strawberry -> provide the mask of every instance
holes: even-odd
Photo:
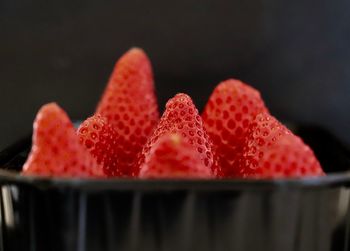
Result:
[[[95,177],[104,176],[103,174],[102,167],[92,158],[87,150],[80,144],[79,139],[71,122],[66,113],[55,103],[50,103],[42,107],[37,114],[34,124],[33,142],[30,154],[25,164],[24,164],[22,173],[25,175],[33,175],[65,177]]]
[[[109,177],[114,176],[121,176],[121,172],[118,168],[120,159],[118,157],[118,152],[122,151],[121,146],[117,142],[118,134],[111,125],[107,123],[105,118],[100,115],[94,115],[83,122],[80,126],[77,132],[79,138],[82,145],[85,146],[92,155],[103,168],[104,173]]]
[[[144,163],[140,168],[140,177],[143,178],[208,178],[212,177],[212,173],[210,169],[205,166],[201,160],[200,154],[193,145],[189,144],[183,137],[178,134],[165,134],[160,137],[150,150],[150,151],[146,158]]]
[[[212,93],[202,115],[204,125],[210,137],[213,141],[214,149],[217,155],[219,167],[220,166],[225,177],[235,177],[239,175],[237,168],[236,162],[238,154],[241,152],[242,147],[249,123],[251,122],[258,113],[264,112],[268,112],[258,91],[238,80],[230,79],[219,84]]]
[[[310,147],[305,144],[302,139],[295,135],[273,117],[265,112],[256,116],[255,120],[249,126],[241,157],[239,158],[238,165],[239,172],[241,177],[264,178],[296,177],[325,175],[318,161]]]
[[[202,120],[198,113],[198,111],[193,103],[191,98],[188,95],[180,93],[178,94],[167,102],[165,111],[161,118],[159,123],[153,134],[149,139],[142,151],[142,153],[139,159],[139,167],[143,164],[145,160],[150,154],[153,147],[162,136],[168,133],[176,133],[182,136],[186,142],[187,142],[195,148],[199,154],[200,159],[204,165],[210,170],[212,168],[215,175],[219,172],[216,165],[213,165],[214,161],[211,142],[205,130],[204,131]]]
[[[133,48],[126,53],[118,60],[102,98],[95,113],[104,116],[114,128],[117,134],[116,143],[119,147],[116,152],[118,167],[118,173],[122,176],[132,176],[137,175],[138,167],[134,161],[154,129],[158,121],[159,117],[157,104],[154,87],[152,71],[150,62],[146,55],[141,49]]]

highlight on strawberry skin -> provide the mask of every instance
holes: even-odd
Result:
[[[34,122],[34,127],[32,148],[26,163],[24,164],[22,174],[25,175],[34,175],[54,177],[105,177],[102,168],[81,144],[72,123],[65,112],[55,103],[50,103],[43,106],[39,111]]]
[[[179,134],[170,134],[172,133],[163,135],[151,149],[149,154],[147,155],[144,163],[140,168],[140,178],[167,178],[165,179],[174,178],[188,179],[193,178],[214,178],[210,168],[204,165],[200,158],[199,154],[196,149]]]

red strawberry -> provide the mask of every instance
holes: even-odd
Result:
[[[295,135],[273,117],[265,113],[257,115],[254,121],[250,124],[244,146],[242,155],[239,161],[238,168],[242,177],[265,178],[293,177],[312,176],[325,175],[318,161],[310,147],[305,144],[302,139]]]
[[[214,161],[212,149],[212,145],[205,130],[204,131],[202,120],[198,113],[198,111],[188,95],[180,93],[168,101],[166,105],[166,109],[160,120],[159,124],[153,134],[149,139],[143,150],[139,160],[139,165],[141,166],[150,153],[153,146],[156,145],[160,137],[169,133],[176,133],[180,135],[196,149],[203,164],[209,169],[216,167],[216,165],[213,165]],[[213,174],[217,175],[218,170],[213,170]]]
[[[45,105],[39,110],[34,123],[34,128],[32,150],[26,162],[23,167],[23,174],[28,175],[56,176],[65,177],[87,177],[104,176],[102,169],[83,146],[79,143],[79,139],[71,122],[66,113],[55,103],[51,103],[46,105]]]
[[[97,161],[97,162],[103,166],[104,173],[108,176],[121,176],[121,172],[118,167],[119,167],[119,163],[118,152],[122,151],[121,146],[117,142],[118,134],[111,125],[109,125],[103,117],[99,115],[94,115],[83,122],[80,126],[77,133],[80,139],[81,144],[83,144]]]
[[[140,177],[143,178],[208,178],[212,177],[212,173],[210,169],[205,166],[201,160],[200,153],[179,134],[165,134],[158,139],[151,149],[145,160],[145,163],[140,168]]]
[[[156,125],[159,118],[158,110],[154,87],[151,65],[148,58],[142,50],[134,47],[120,58],[115,67],[103,96],[97,108],[96,113],[105,117],[114,128],[117,133],[116,143],[120,146],[116,153],[118,160],[118,169],[123,176],[134,176],[139,169],[135,162],[140,151]]]
[[[249,123],[251,122],[258,113],[264,112],[268,112],[258,91],[238,80],[230,79],[219,84],[215,89],[211,95],[202,115],[204,126],[213,141],[214,149],[218,158],[218,163],[222,170],[224,176],[229,177],[234,177],[239,175],[236,164],[237,156],[241,151],[242,147]]]

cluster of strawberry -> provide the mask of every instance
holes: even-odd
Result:
[[[152,69],[149,59],[141,49],[134,48],[130,50],[119,59],[111,76],[106,89],[94,115],[83,122],[77,131],[65,112],[55,103],[44,105],[38,113],[34,124],[33,143],[31,152],[23,168],[22,174],[62,177],[129,177],[152,178],[269,178],[314,176],[325,175],[313,152],[299,137],[295,135],[270,114],[257,90],[237,80],[230,79],[219,84],[213,91],[201,117],[189,95],[181,93],[170,99],[160,120],[154,88]]]

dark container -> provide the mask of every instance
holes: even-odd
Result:
[[[30,144],[30,139],[23,140],[6,149],[0,153],[0,181],[1,187],[0,250],[59,251],[131,251],[135,250],[168,251],[196,251],[224,251],[228,250],[241,251],[330,251],[349,250],[350,224],[350,174],[346,172],[350,166],[350,155],[347,149],[329,133],[316,127],[299,126],[295,129],[313,149],[327,172],[336,172],[320,178],[269,180],[210,180],[206,181],[190,180],[120,180],[116,179],[104,180],[54,179],[23,177],[13,172],[20,169],[26,158]]]

